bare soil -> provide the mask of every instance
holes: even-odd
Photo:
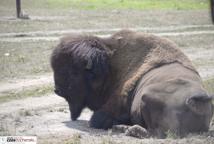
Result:
[[[28,98],[23,100],[19,100],[6,103],[0,105],[0,120],[1,118],[0,133],[2,135],[34,135],[38,137],[39,143],[59,143],[73,140],[78,136],[77,142],[80,141],[83,143],[143,143],[173,143],[179,143],[183,144],[187,142],[193,144],[198,143],[202,143],[211,144],[214,140],[214,119],[212,122],[210,130],[208,133],[198,134],[192,134],[186,137],[181,139],[172,137],[168,137],[167,139],[159,139],[152,137],[145,139],[138,139],[131,137],[126,136],[122,133],[114,133],[110,130],[106,131],[103,130],[93,129],[88,126],[88,121],[92,113],[89,109],[85,109],[77,121],[71,121],[67,103],[61,98],[52,94],[46,96],[35,98]]]

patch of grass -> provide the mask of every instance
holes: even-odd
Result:
[[[1,61],[0,66],[1,72],[0,77],[0,81],[3,81],[7,79],[16,78],[24,78],[28,75],[34,75],[38,74],[40,75],[51,71],[50,66],[50,54],[52,50],[53,46],[57,42],[27,42],[23,43],[19,42],[11,43],[7,43],[1,42],[0,45],[0,56],[1,54],[0,61]]]
[[[100,140],[102,140],[101,143],[102,144],[116,144],[116,142],[112,140],[113,139],[109,136],[105,137],[104,137]]]
[[[3,93],[5,94],[0,95],[0,103],[6,102],[8,101],[21,99],[29,97],[35,97],[42,96],[48,93],[50,93],[54,90],[53,89],[52,85],[43,85],[43,86],[31,88],[32,89],[24,89],[20,91],[8,91]],[[24,115],[28,115],[28,113],[27,113]]]
[[[214,61],[212,61],[209,59],[199,58],[195,60],[194,59],[193,64],[198,67],[203,66],[213,66],[214,65]]]
[[[20,112],[19,110],[19,115],[22,116],[32,116],[34,114],[29,110],[21,110]]]
[[[65,144],[81,144],[81,140],[80,142],[81,138],[81,135],[77,133],[78,134],[74,134],[71,138],[70,137],[68,141],[67,139],[64,143]]]
[[[0,128],[0,136],[6,136],[10,135],[10,133],[7,127],[7,125],[1,123]]]
[[[46,3],[47,7],[52,8],[65,8],[80,9],[87,10],[106,9],[135,9],[139,10],[156,9],[174,9],[178,10],[189,9],[207,9],[208,7],[209,1],[207,0],[187,0],[189,1],[183,0],[135,0],[47,0]]]
[[[159,9],[172,9],[179,10],[200,9],[208,9],[209,5],[209,1],[207,0],[44,0],[22,0],[22,2],[23,8],[34,9],[72,9],[91,10],[95,10],[99,9],[103,10],[112,9],[130,9],[138,10]],[[14,0],[0,0],[0,5],[11,7],[15,7],[15,3]],[[6,7],[2,7],[3,10]]]
[[[169,130],[166,132],[165,131],[166,138],[173,139],[174,139],[178,138],[177,134]]]
[[[210,78],[212,79],[205,80],[204,83],[205,88],[207,89],[210,94],[214,94],[214,78]]]

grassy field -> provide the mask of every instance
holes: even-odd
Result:
[[[56,45],[56,41],[55,43],[51,42],[34,42],[30,41],[32,42],[27,42],[7,43],[5,42],[1,43],[0,41],[0,54],[2,55],[0,58],[1,63],[0,66],[1,72],[0,77],[0,81],[4,81],[5,79],[18,78],[16,77],[23,78],[27,76],[25,75],[31,75],[42,74],[48,72],[50,72],[50,64],[49,60],[50,58],[50,54],[54,45]]]
[[[208,1],[206,0],[47,0],[47,3],[46,3],[49,8],[59,8],[57,7],[64,8],[68,8],[87,9],[138,9],[142,10],[149,9],[206,9],[208,6]]]
[[[59,9],[57,8],[64,9],[79,9],[88,10],[103,9],[101,10],[108,9],[136,9],[140,10],[155,9],[174,9],[178,10],[195,9],[207,9],[209,4],[209,0],[22,0],[23,6],[24,7],[33,8],[37,8],[42,9],[40,8]],[[15,3],[11,0],[1,0],[0,4],[1,3],[6,5],[10,3],[11,4]]]
[[[205,81],[204,80],[204,85],[206,89],[207,89],[210,94],[214,94],[214,78],[210,78],[212,79],[209,79]],[[213,103],[214,105],[214,101],[213,99]]]

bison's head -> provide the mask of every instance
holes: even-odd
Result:
[[[106,79],[108,75],[109,71],[109,67],[108,60],[110,52],[106,46],[102,42],[99,38],[86,36],[69,36],[62,39],[60,44],[55,48],[52,54],[51,61],[51,65],[54,73],[55,89],[55,93],[60,96],[64,97],[67,101],[69,105],[72,120],[76,120],[79,116],[81,112],[84,107],[88,107],[92,110],[96,110],[101,107],[104,102],[104,98],[102,94],[106,86]]]

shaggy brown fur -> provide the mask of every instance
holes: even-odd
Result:
[[[55,92],[58,95],[64,97],[67,101],[69,105],[72,120],[76,120],[79,116],[83,108],[87,107],[94,111],[99,109],[106,101],[107,97],[105,98],[103,94],[105,91],[106,84],[105,79],[108,77],[109,69],[108,59],[111,54],[110,50],[107,48],[99,38],[93,36],[81,35],[69,35],[63,38],[62,38],[60,42],[53,51],[51,58],[51,66],[54,72]]]
[[[185,67],[193,71],[198,74],[191,62],[183,52],[177,47],[175,43],[167,39],[163,38],[150,34],[140,32],[136,32],[128,30],[123,30],[104,40],[106,44],[114,53],[111,59],[111,66],[112,72],[110,80],[111,86],[108,93],[110,97],[107,103],[103,106],[103,110],[109,112],[115,117],[124,113],[127,113],[129,110],[130,95],[134,89],[139,79],[145,74],[151,70],[166,64],[171,64],[169,63],[177,62],[181,64]]]

